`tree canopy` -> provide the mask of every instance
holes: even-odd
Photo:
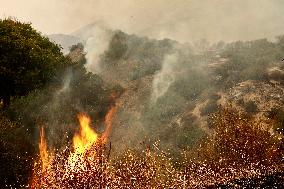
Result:
[[[59,46],[51,42],[48,38],[43,36],[38,32],[28,23],[22,23],[16,20],[9,19],[0,20],[0,96],[0,100],[4,106],[4,107],[8,105],[12,96],[20,96],[28,93],[32,90],[42,87],[47,82],[51,80],[56,80],[57,78],[56,72],[67,64],[67,58],[64,57]]]

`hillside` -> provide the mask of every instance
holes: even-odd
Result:
[[[1,128],[0,136],[1,158],[1,177],[0,186],[40,188],[84,188],[88,186],[100,188],[219,188],[255,187],[264,186],[278,187],[283,179],[284,83],[284,64],[282,60],[284,51],[284,36],[278,36],[273,43],[265,39],[246,41],[210,43],[204,39],[189,43],[182,43],[169,39],[158,40],[126,33],[119,30],[112,30],[99,23],[90,24],[69,35],[52,35],[52,41],[33,30],[29,24],[24,26],[19,22],[9,20],[2,22],[9,25],[2,27],[6,47],[2,45],[3,56],[2,63],[2,77],[9,81],[14,81],[18,85],[9,85],[15,92],[9,94],[9,101],[1,102],[0,120]],[[40,85],[23,92],[18,92],[45,76],[51,77]],[[41,43],[41,48],[26,36],[31,30]],[[12,37],[22,36],[20,45],[27,48],[21,52],[18,45],[18,41],[5,39]],[[16,74],[8,74],[6,67],[12,62]],[[32,79],[19,78],[24,69]],[[27,31],[16,33],[15,24],[20,31],[27,29]],[[51,42],[56,40],[64,49]],[[68,45],[68,52],[64,56],[61,51],[66,50]],[[32,64],[38,64],[39,68],[34,69]],[[41,74],[38,78],[34,78],[35,73]],[[8,85],[2,81],[3,88]]]
[[[244,42],[222,43],[211,44],[204,40],[193,43],[182,44],[169,39],[160,40],[150,39],[133,35],[129,35],[120,31],[113,31],[102,29],[98,25],[90,24],[83,29],[73,33],[82,36],[84,30],[88,37],[87,41],[97,35],[92,36],[92,32],[100,30],[102,36],[108,35],[108,40],[104,50],[96,52],[96,46],[86,46],[87,68],[101,76],[108,85],[119,85],[124,88],[124,92],[118,101],[119,109],[114,122],[114,128],[112,134],[113,142],[121,143],[122,141],[130,145],[145,141],[145,136],[154,141],[159,139],[165,148],[183,148],[187,146],[193,146],[203,137],[212,133],[212,127],[208,116],[217,111],[221,107],[232,106],[244,114],[258,120],[268,120],[272,111],[283,112],[283,79],[284,67],[281,59],[283,50],[281,37],[275,42],[270,42],[265,39]],[[100,57],[96,59],[87,58],[93,56]],[[277,122],[282,120],[278,115]],[[276,128],[270,128],[273,133]],[[103,30],[107,34],[102,34]],[[283,124],[278,125],[283,128]]]

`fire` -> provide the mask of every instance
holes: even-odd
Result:
[[[47,168],[49,163],[48,159],[47,147],[46,143],[45,136],[44,128],[42,127],[41,126],[40,133],[40,138],[39,149],[40,157],[42,165],[42,169],[44,172]]]
[[[74,151],[75,154],[81,154],[83,153],[92,147],[92,145],[96,143],[98,139],[98,135],[90,126],[90,119],[87,115],[80,113],[78,116],[78,117],[80,124],[80,132],[73,137],[73,141]]]
[[[40,138],[38,146],[39,148],[39,157],[38,161],[35,162],[34,167],[34,173],[31,180],[30,185],[31,188],[39,188],[36,186],[40,186],[44,185],[41,179],[43,177],[44,177],[49,170],[50,166],[50,162],[52,158],[52,154],[49,154],[47,150],[47,143],[46,143],[44,127],[41,127],[40,130]]]
[[[105,117],[105,122],[106,128],[102,136],[103,143],[104,141],[105,143],[109,135],[112,128],[113,122],[113,117],[116,112],[117,108],[114,106],[112,106],[111,109],[110,109]]]
[[[104,121],[106,126],[104,133],[101,134],[101,136],[92,129],[91,124],[91,119],[85,113],[80,113],[77,115],[80,125],[79,131],[74,135],[73,140],[73,148],[67,148],[72,150],[66,156],[65,151],[53,156],[47,151],[47,146],[45,137],[44,128],[40,128],[39,155],[39,160],[35,163],[33,176],[31,181],[30,188],[45,188],[64,180],[68,182],[75,178],[71,175],[79,174],[90,169],[94,169],[97,159],[97,153],[96,149],[102,144],[106,142],[112,127],[113,117],[116,111],[116,107],[112,106],[105,117]]]
[[[263,147],[261,140],[263,137],[271,143],[266,147],[268,156],[256,160],[252,159],[250,162],[243,158],[235,159],[235,150],[227,154],[223,153],[219,155],[220,150],[229,144],[238,144],[235,146],[231,145],[232,149],[239,149],[238,143],[233,143],[238,139],[229,140],[231,135],[227,135],[227,132],[220,131],[218,139],[228,139],[225,144],[222,140],[216,140],[216,138],[210,138],[210,140],[198,149],[198,158],[189,159],[185,156],[185,161],[173,163],[171,158],[165,153],[158,148],[158,143],[155,143],[152,149],[150,146],[141,152],[137,152],[130,150],[125,151],[122,156],[109,159],[111,145],[108,150],[104,145],[109,135],[113,122],[113,117],[118,108],[112,105],[104,120],[106,127],[105,131],[101,135],[97,133],[92,129],[91,120],[86,114],[80,113],[78,117],[80,124],[79,130],[73,137],[73,146],[62,151],[56,151],[51,154],[48,150],[44,132],[44,128],[40,128],[39,152],[39,160],[35,163],[34,174],[30,183],[30,188],[208,188],[223,186],[234,186],[240,188],[258,186],[254,184],[254,180],[264,179],[264,182],[276,179],[279,184],[283,180],[282,177],[277,178],[279,173],[283,173],[283,165],[281,164],[282,152],[278,149],[281,145],[275,137],[271,135],[266,131],[261,132],[257,130],[253,132],[251,131],[245,135],[257,140],[259,144],[254,143],[254,147],[257,146]],[[245,155],[247,149],[249,149],[246,141],[240,150],[245,152],[240,155]],[[229,129],[235,129],[234,124],[231,124]],[[273,152],[273,158],[270,154],[271,149]],[[212,150],[212,145],[217,148]],[[211,156],[215,157],[212,162]],[[244,163],[240,164],[241,159]],[[241,126],[246,128],[246,125]]]
[[[80,165],[80,162],[84,160],[82,159],[85,158],[85,153],[89,151],[96,143],[98,140],[98,134],[91,128],[90,123],[90,118],[85,114],[81,113],[77,115],[79,120],[80,126],[80,132],[75,134],[73,138],[73,144],[74,152],[69,155],[68,160],[68,167],[72,170],[76,169],[76,166],[83,166],[82,164]],[[94,153],[96,152],[92,151],[92,154],[89,154],[90,158],[91,158],[95,155]],[[66,169],[66,173],[67,175],[70,170]],[[94,159],[89,159],[90,162]]]

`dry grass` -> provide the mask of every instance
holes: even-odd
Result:
[[[283,172],[283,143],[276,135],[272,135],[270,132],[259,127],[260,123],[247,119],[234,110],[224,109],[211,118],[215,129],[215,134],[203,142],[198,148],[191,151],[183,151],[184,158],[177,162],[170,158],[170,154],[165,153],[159,149],[158,144],[153,144],[153,147],[147,148],[143,151],[128,150],[114,157],[109,157],[110,148],[97,143],[87,152],[82,157],[76,164],[74,169],[69,168],[67,160],[69,153],[68,148],[62,152],[57,152],[48,169],[43,170],[39,160],[34,169],[35,172],[31,188],[200,188],[213,187],[217,185],[225,185],[234,180],[245,178],[246,179],[251,179]]]

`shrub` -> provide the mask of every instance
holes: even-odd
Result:
[[[274,108],[272,109],[267,113],[267,117],[275,121],[274,130],[280,133],[284,134],[284,111],[282,109],[278,108]]]
[[[249,101],[245,103],[244,106],[246,112],[250,114],[254,113],[258,111],[258,108],[255,102],[253,101]]]
[[[217,165],[223,167],[229,166],[240,167],[248,167],[252,164],[257,167],[276,165],[280,165],[281,160],[283,153],[283,149],[281,149],[281,143],[276,136],[271,134],[268,129],[262,128],[261,122],[257,122],[251,118],[246,118],[234,109],[222,109],[211,118],[215,129],[215,134],[207,141],[204,144],[199,150],[199,157],[204,160],[211,162],[213,165]]]
[[[210,99],[206,105],[201,110],[201,114],[202,116],[209,115],[217,111],[218,109],[218,105],[216,100],[214,100]]]
[[[27,131],[17,123],[10,120],[7,117],[3,112],[0,112],[0,173],[0,188],[18,188],[24,185],[28,182],[33,164],[34,148],[32,144],[27,135]]]

